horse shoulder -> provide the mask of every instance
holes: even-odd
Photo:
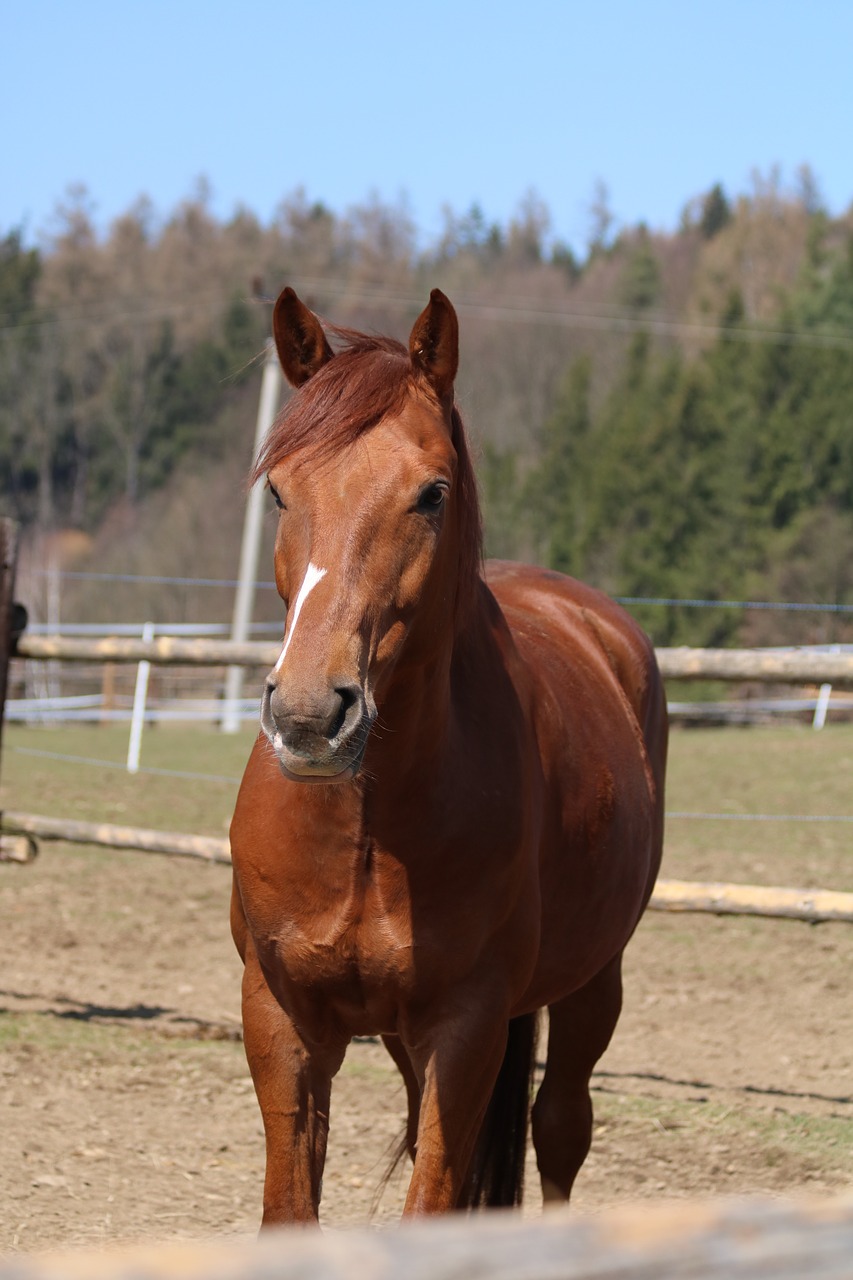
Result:
[[[633,618],[607,595],[568,576],[547,569],[493,560],[488,566],[487,580],[529,665],[546,680],[554,667],[568,664],[600,690],[608,671],[626,699],[651,754],[665,753],[666,724],[663,686],[651,641]]]

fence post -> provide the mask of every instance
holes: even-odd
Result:
[[[144,659],[138,663],[127,760],[127,772],[138,773],[141,748],[141,741],[145,716],[147,693],[151,663]],[[154,623],[146,622],[143,627],[142,640],[149,643],[154,639]]]
[[[824,729],[832,691],[832,685],[829,681],[821,684],[815,708],[812,727],[816,730]],[[839,645],[832,645],[829,651],[833,653],[841,652]]]
[[[2,742],[2,733],[7,687],[8,666],[12,645],[12,614],[17,555],[17,528],[13,521],[3,517],[0,521],[0,742]]]
[[[26,620],[25,611],[14,602],[15,581],[17,560],[18,534],[17,525],[10,519],[3,517],[0,521],[0,755],[2,751],[2,737],[7,689],[9,663],[16,636],[24,627]],[[3,834],[0,838],[0,861],[28,861],[36,854],[36,844],[31,838]]]
[[[824,728],[833,686],[829,683],[821,684],[815,707],[812,726],[814,730],[820,730]]]
[[[235,599],[231,639],[236,642],[246,642],[249,634],[262,529],[264,484],[258,480],[249,493],[245,513],[238,581]],[[265,438],[274,420],[281,396],[281,371],[273,343],[269,341],[267,345],[256,424],[254,459],[258,456]],[[224,712],[221,725],[223,732],[234,733],[240,729],[239,702],[242,694],[243,670],[238,666],[230,666],[226,676]]]
[[[6,698],[9,660],[12,646],[12,614],[17,555],[17,527],[11,519],[3,518],[0,522],[0,751],[2,751],[2,735]]]

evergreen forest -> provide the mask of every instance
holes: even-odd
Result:
[[[405,336],[433,286],[442,287],[459,310],[463,353],[457,393],[478,461],[489,554],[533,560],[576,575],[626,599],[660,644],[828,642],[853,639],[853,214],[830,218],[806,168],[787,186],[777,174],[755,176],[749,192],[731,196],[716,185],[686,203],[678,230],[664,235],[642,226],[617,228],[603,187],[597,192],[582,253],[554,237],[549,210],[529,192],[505,226],[491,221],[476,205],[462,215],[447,208],[442,232],[426,248],[405,207],[373,200],[339,214],[295,191],[266,225],[246,209],[223,221],[213,215],[204,185],[164,219],[143,198],[99,235],[87,191],[70,189],[35,246],[16,228],[0,234],[0,504],[23,526],[23,567],[32,615],[46,612],[44,577],[48,565],[63,571],[63,617],[165,621],[228,620],[231,594],[163,584],[131,589],[120,575],[232,579],[236,571],[263,356],[273,298],[289,282],[316,311],[336,323]],[[727,601],[835,605],[824,612],[732,609]],[[268,592],[259,611],[279,615],[274,593]],[[701,609],[647,600],[712,602]]]

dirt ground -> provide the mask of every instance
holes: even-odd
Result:
[[[0,1251],[28,1251],[85,1244],[252,1234],[259,1220],[263,1170],[263,1133],[239,1037],[240,966],[227,931],[229,869],[151,856],[47,845],[29,866],[0,865],[0,918],[3,922],[3,971],[0,980],[0,1128],[2,1135]],[[853,930],[849,926],[649,914],[628,951],[625,1011],[613,1044],[595,1077],[596,1137],[575,1193],[580,1212],[643,1197],[833,1189],[853,1183]],[[333,1093],[331,1142],[324,1191],[324,1221],[331,1227],[368,1222],[389,1147],[400,1134],[404,1096],[381,1045],[355,1042]],[[390,1184],[373,1219],[382,1223],[398,1215],[405,1177]],[[527,1214],[541,1211],[531,1160]]]

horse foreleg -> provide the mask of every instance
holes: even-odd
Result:
[[[464,1016],[456,1014],[433,1023],[434,1036],[415,1035],[411,1041],[410,1054],[415,1072],[423,1078],[414,1167],[404,1210],[406,1216],[446,1212],[456,1208],[463,1193],[476,1142],[505,1053],[509,1020],[506,1012],[490,1017],[486,1016],[487,1003],[480,992],[473,992],[469,1001],[459,1000],[468,1010]]]
[[[345,1044],[336,1048],[333,1055],[312,1053],[270,990],[251,945],[246,950],[243,984],[243,1025],[245,1049],[263,1119],[266,1141],[263,1226],[317,1220],[328,1133],[331,1080],[344,1056]]]
[[[532,1111],[532,1132],[545,1204],[562,1203],[568,1200],[574,1181],[590,1149],[593,1123],[589,1083],[593,1069],[608,1045],[620,1014],[622,993],[620,954],[583,987],[564,999],[550,1006],[548,1048],[545,1074]]]

